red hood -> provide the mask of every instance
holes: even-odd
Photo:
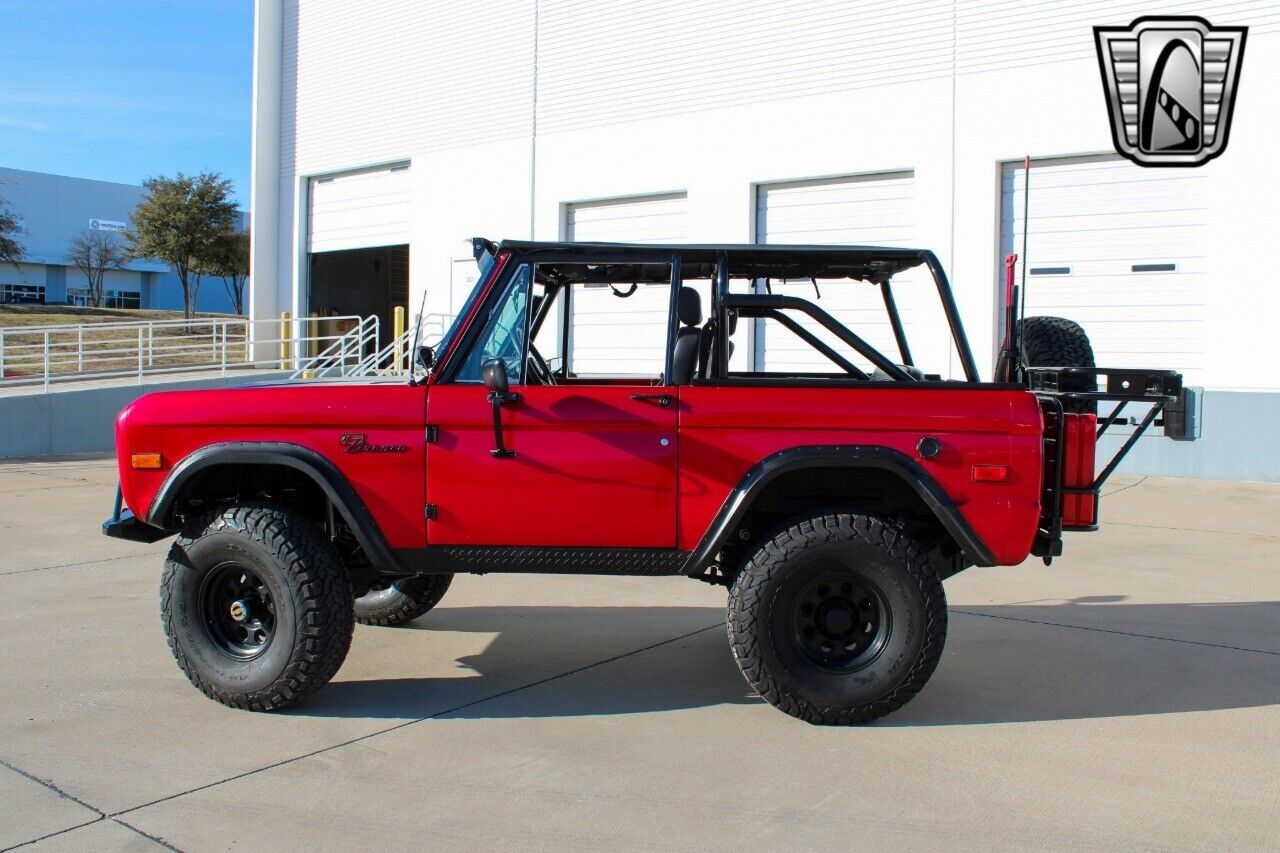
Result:
[[[391,475],[403,480],[404,469],[423,464],[423,429],[427,385],[411,386],[403,379],[385,382],[351,381],[247,386],[223,389],[160,392],[144,395],[121,411],[116,422],[116,448],[123,494],[127,506],[140,518],[147,519],[149,507],[165,478],[187,455],[205,446],[239,442],[284,442],[309,448],[329,459],[348,475],[356,489]],[[342,436],[362,435],[369,444],[405,446],[405,452],[378,454],[348,454]],[[159,471],[131,469],[130,458],[134,452],[161,453],[163,467]],[[412,512],[410,500],[393,513]]]

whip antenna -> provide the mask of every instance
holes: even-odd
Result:
[[[1029,155],[1025,155],[1024,162],[1024,223],[1023,236],[1020,304],[1018,314],[1019,318],[1025,317],[1025,311],[1027,266],[1029,258],[1027,247],[1028,243],[1029,221],[1029,192],[1031,159]]]

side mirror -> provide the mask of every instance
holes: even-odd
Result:
[[[492,409],[495,440],[495,447],[490,454],[496,458],[512,458],[516,452],[505,447],[503,439],[501,409],[504,404],[517,403],[522,399],[519,394],[509,392],[508,376],[505,362],[499,358],[491,358],[482,363],[482,376],[485,387],[489,389],[488,397]]]
[[[509,390],[508,376],[505,362],[499,358],[492,358],[485,361],[482,366],[482,376],[484,385],[491,391],[499,395],[506,395]]]
[[[433,348],[427,345],[421,345],[417,348],[416,357],[416,362],[418,366],[427,371],[434,365],[434,353]]]

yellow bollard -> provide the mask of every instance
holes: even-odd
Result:
[[[290,312],[282,312],[280,316],[280,366],[283,371],[289,369],[290,355],[291,324],[290,322],[291,316]]]
[[[401,370],[404,363],[404,348],[401,339],[406,330],[406,310],[404,306],[396,306],[393,311],[393,338],[396,342],[395,359],[394,364],[397,371]]]

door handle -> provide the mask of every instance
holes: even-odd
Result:
[[[672,395],[664,393],[637,393],[630,395],[630,399],[637,401],[650,401],[657,402],[660,407],[669,408],[673,401]]]

